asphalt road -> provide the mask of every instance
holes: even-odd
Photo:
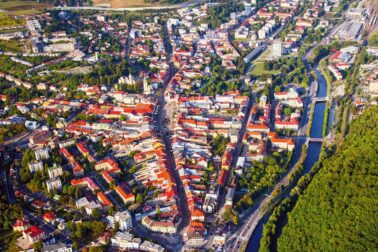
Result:
[[[176,9],[189,7],[195,5],[200,4],[206,1],[207,0],[192,0],[180,4],[170,5],[155,6],[137,7],[117,8],[104,7],[88,6],[73,6],[57,7],[53,7],[53,9],[62,10],[87,11],[85,10],[87,10],[108,11],[106,10],[115,11],[134,11],[155,10],[159,10]]]
[[[41,216],[34,213],[25,208],[23,208],[23,211],[24,215],[36,225],[44,230],[46,237],[54,233],[55,233],[56,228],[52,225],[44,221]],[[68,244],[72,244],[73,242],[72,240],[67,237],[63,234],[58,232],[59,233],[56,233],[57,238],[63,242]]]
[[[225,251],[230,251],[234,252],[239,251],[242,245],[250,239],[250,237],[265,213],[264,209],[267,204],[270,200],[271,195],[265,195],[261,202],[259,203],[257,208],[253,212],[244,222],[243,226],[227,239],[227,242],[225,247]],[[300,131],[298,131],[298,136],[301,136],[297,140],[295,149],[293,154],[293,158],[294,162],[292,162],[290,170],[287,173],[275,186],[274,189],[275,189],[283,185],[288,185],[289,181],[288,176],[293,170],[296,164],[299,159],[301,152],[302,146],[305,142],[305,138],[302,139],[301,137],[305,136],[307,132],[309,117],[312,111],[310,106],[312,105],[312,100],[316,97],[317,91],[317,82],[312,82],[309,89],[308,95],[306,99],[303,117],[301,123]]]

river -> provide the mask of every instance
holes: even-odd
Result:
[[[310,138],[321,138],[324,119],[324,115],[326,106],[326,102],[316,102],[313,114],[312,124],[310,132]],[[308,173],[311,169],[318,159],[320,154],[322,144],[318,142],[310,142],[308,148],[306,159],[304,163],[304,174]],[[248,243],[246,251],[249,252],[258,252],[259,248],[263,230],[263,226],[269,219],[270,215],[264,216],[255,229]],[[326,82],[324,78],[317,69],[315,71],[318,77],[318,82],[317,97],[325,97],[327,94],[327,87]],[[290,194],[288,193],[283,197],[286,197]]]

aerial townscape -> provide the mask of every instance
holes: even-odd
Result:
[[[312,251],[377,251],[378,173],[378,0],[52,0],[2,0],[0,7],[0,251],[41,251],[45,252],[96,251],[223,251],[227,252]]]

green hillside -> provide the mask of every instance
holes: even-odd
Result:
[[[278,240],[277,251],[377,251],[378,247],[377,235],[378,231],[378,147],[378,106],[367,111],[352,123],[350,132],[347,138],[334,155],[323,162],[323,166],[300,198],[293,210],[289,215],[288,223],[283,229],[282,233]]]

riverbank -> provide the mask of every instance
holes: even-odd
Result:
[[[310,142],[308,146],[308,149],[305,161],[303,163],[303,168],[301,168],[301,162],[297,162],[298,168],[293,170],[302,170],[301,172],[297,172],[296,176],[291,176],[291,182],[277,199],[281,202],[285,201],[288,205],[291,200],[286,200],[292,193],[293,189],[298,190],[297,186],[291,189],[293,184],[301,185],[300,189],[308,185],[305,183],[309,178],[305,176],[311,171],[313,166],[319,159],[322,147],[321,143]],[[308,136],[315,138],[321,138],[324,118],[325,110],[325,102],[318,102],[310,104],[312,110],[310,116],[311,120],[308,125]],[[247,247],[246,251],[250,252],[259,251],[261,239],[263,235],[273,234],[277,226],[269,225],[266,229],[262,228],[263,224],[261,221],[253,233]],[[317,79],[317,88],[316,97],[325,97],[327,94],[327,84],[325,79],[319,71],[314,67],[314,71],[316,75],[315,79]],[[284,212],[283,209],[286,211],[291,208],[287,206],[279,208],[280,205],[278,205],[270,216],[267,215],[263,218],[269,222],[270,219],[274,220],[278,219],[273,216],[275,210],[275,216],[277,217],[278,213]],[[267,244],[270,246],[268,242],[264,240],[264,252]],[[296,177],[301,175],[304,175],[298,179]],[[266,239],[271,241],[271,237]]]
[[[332,76],[328,73],[330,72],[325,71],[325,65],[326,67],[325,60],[329,57],[326,57],[321,60],[319,64],[320,67],[319,68],[321,73],[326,81],[327,88],[326,89],[326,95],[329,96],[331,95],[332,85],[332,80],[333,82]],[[322,137],[324,137],[326,136],[328,132],[329,112],[331,107],[333,103],[333,99],[332,96],[330,100],[326,102],[326,106],[324,116],[322,133]]]
[[[304,175],[293,182],[290,192],[286,198],[285,196],[278,205],[273,211],[267,222],[263,227],[263,233],[260,244],[258,252],[268,252],[276,250],[277,240],[281,233],[288,219],[288,214],[295,206],[300,195],[302,195],[307,186],[311,183],[312,179],[319,170],[322,165],[323,160],[329,157],[333,152],[331,151],[327,151],[323,146],[317,154],[319,158],[314,158],[314,156],[307,156],[306,160],[303,165],[305,169],[304,170]],[[313,151],[309,149],[309,153],[314,154]],[[308,158],[312,158],[314,160],[309,160]],[[320,145],[319,143],[316,144]]]

